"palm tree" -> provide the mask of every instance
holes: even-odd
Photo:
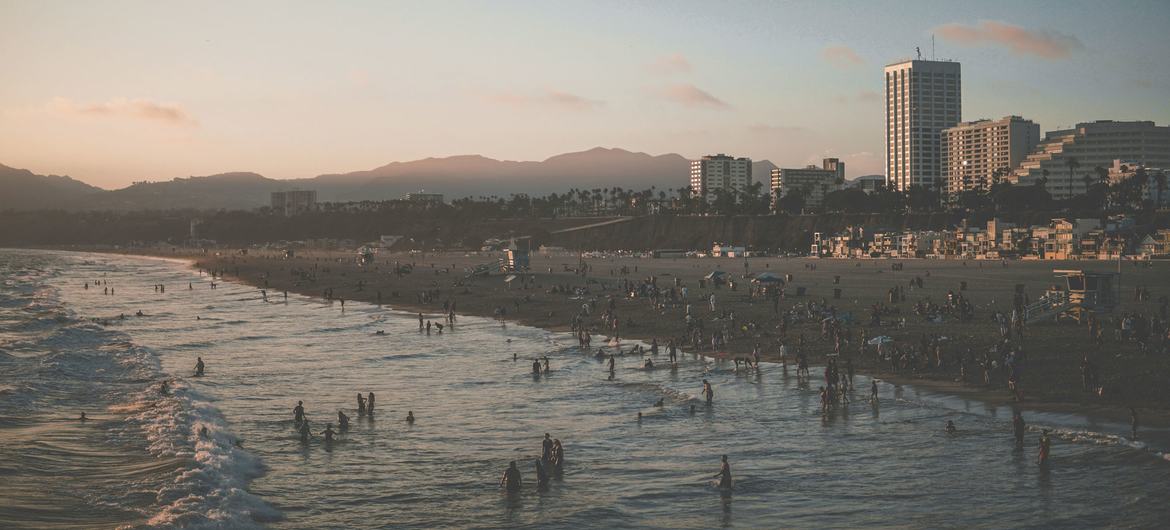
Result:
[[[1070,156],[1066,161],[1066,163],[1069,169],[1068,192],[1069,197],[1073,196],[1072,195],[1072,186],[1074,179],[1074,174],[1076,170],[1080,167],[1079,161],[1074,157]]]

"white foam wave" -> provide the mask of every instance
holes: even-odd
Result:
[[[228,429],[225,420],[212,403],[181,381],[176,381],[169,396],[159,395],[155,387],[137,396],[133,406],[138,409],[129,417],[145,432],[148,451],[156,457],[176,457],[190,459],[191,465],[177,475],[171,483],[163,486],[157,494],[158,511],[147,520],[147,527],[220,528],[246,528],[259,527],[261,523],[281,519],[281,512],[246,490],[248,482],[264,473],[265,468],[259,459],[242,448],[241,443]]]

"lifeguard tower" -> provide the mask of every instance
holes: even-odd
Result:
[[[1110,272],[1089,272],[1082,270],[1064,270],[1058,269],[1053,271],[1056,276],[1064,280],[1064,288],[1057,287],[1050,289],[1040,299],[1025,307],[1025,318],[1029,323],[1050,318],[1058,321],[1062,318],[1076,319],[1079,323],[1088,313],[1110,311],[1117,305],[1119,297],[1117,290],[1120,285],[1117,281],[1118,273]]]
[[[529,270],[530,266],[530,239],[527,237],[512,239],[505,253],[505,257],[502,266],[502,271],[510,273],[525,272]]]

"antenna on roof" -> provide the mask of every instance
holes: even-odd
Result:
[[[932,61],[936,60],[935,49],[935,37],[933,33],[932,36],[932,40],[931,38],[932,46],[931,52],[932,56]]]
[[[920,48],[916,46],[916,51],[917,59],[920,60],[922,59]]]

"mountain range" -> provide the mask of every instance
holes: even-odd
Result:
[[[138,183],[117,190],[104,190],[64,176],[44,176],[0,165],[0,209],[32,210],[39,209],[100,210],[179,209],[249,209],[269,204],[270,192],[297,189],[318,191],[318,201],[388,200],[421,190],[444,194],[447,199],[525,193],[532,195],[564,192],[571,188],[586,189],[619,187],[638,190],[653,187],[663,190],[686,186],[690,161],[679,154],[650,155],[613,148],[599,148],[557,155],[542,161],[501,161],[477,155],[465,155],[392,163],[368,170],[298,179],[271,179],[252,172],[238,172],[180,178],[167,181]],[[753,162],[754,179],[767,183],[774,164],[765,160]]]

